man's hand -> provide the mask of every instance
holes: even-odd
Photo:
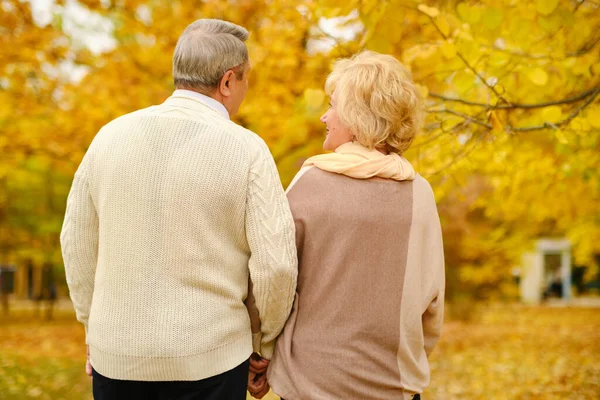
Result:
[[[250,368],[248,380],[248,390],[253,397],[260,399],[266,395],[269,391],[270,387],[267,381],[266,373],[269,362],[270,361],[263,358],[256,353],[253,353],[250,358]]]
[[[85,371],[88,376],[92,377],[92,366],[90,362],[90,359],[89,346],[85,346],[87,347],[87,351],[86,364]]]
[[[259,374],[266,372],[267,368],[269,364],[269,360],[263,358],[257,353],[253,353],[250,357],[250,371]]]

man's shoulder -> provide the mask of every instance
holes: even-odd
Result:
[[[198,113],[173,113],[163,112],[169,108],[163,104],[155,105],[141,109],[125,114],[114,119],[103,126],[96,137],[101,136],[112,136],[111,133],[118,133],[128,129],[128,127],[135,123],[140,119],[151,116],[159,118],[178,119],[184,119],[193,125],[202,126],[220,134],[228,135],[235,139],[239,144],[247,148],[250,153],[259,154],[270,153],[268,146],[262,138],[255,132],[219,115],[214,115],[211,112],[198,118]]]
[[[247,145],[250,150],[257,151],[268,151],[268,147],[263,139],[256,133],[251,130],[240,125],[230,120],[223,120],[224,124],[223,127],[230,132],[244,141]]]
[[[122,126],[124,124],[131,123],[131,121],[138,117],[149,114],[150,112],[160,106],[152,106],[148,107],[130,112],[131,113],[124,114],[110,121],[103,126],[100,131],[105,131]]]

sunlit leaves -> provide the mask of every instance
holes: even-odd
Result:
[[[484,26],[490,30],[494,30],[501,26],[504,19],[504,13],[501,8],[491,7],[487,7],[484,12],[482,20]]]
[[[593,128],[600,129],[600,106],[598,105],[594,105],[594,106],[589,108],[587,111],[587,119]]]
[[[79,2],[113,23],[116,47],[102,55],[76,49],[61,29],[60,20],[45,27],[35,26],[26,2],[7,0],[15,12],[0,12],[3,69],[0,84],[0,180],[0,210],[10,210],[12,221],[0,220],[1,241],[40,257],[59,248],[51,233],[63,212],[64,200],[73,171],[99,127],[119,115],[163,101],[172,92],[171,57],[179,32],[197,17],[224,18],[247,27],[251,33],[248,43],[252,65],[250,88],[236,120],[264,137],[276,158],[284,186],[289,183],[304,159],[321,151],[324,128],[319,119],[328,102],[322,88],[334,60],[367,49],[393,54],[411,70],[429,110],[424,129],[406,155],[432,184],[441,207],[445,229],[454,232],[447,248],[450,271],[471,269],[458,275],[464,278],[482,270],[478,285],[485,287],[492,280],[498,288],[531,240],[539,235],[565,235],[573,240],[577,261],[589,261],[594,252],[600,252],[598,221],[600,154],[600,95],[593,100],[589,90],[597,86],[600,73],[598,30],[600,15],[595,2],[490,0],[453,2],[293,0],[268,1],[150,2],[139,0],[106,3],[91,1]],[[67,60],[86,66],[88,72],[80,82],[68,82],[48,73],[53,65]],[[47,170],[31,168],[31,160],[48,162]],[[576,100],[568,100],[587,91],[588,95]]]
[[[418,6],[418,10],[422,12],[432,18],[436,18],[439,14],[439,10],[438,9],[434,7],[430,7],[424,4],[419,4]]]
[[[475,24],[479,22],[482,17],[484,11],[482,7],[475,5],[471,5],[466,2],[460,2],[456,7],[456,11],[459,17],[465,22],[471,24]]]
[[[528,72],[528,76],[532,83],[539,86],[543,86],[547,84],[548,80],[548,74],[545,70],[540,67],[536,67]]]
[[[323,90],[319,89],[306,89],[304,92],[304,98],[307,107],[311,110],[319,110],[322,106],[325,100],[326,96]]]
[[[566,399],[574,396],[583,399],[594,399],[599,389],[600,370],[595,355],[600,350],[598,332],[592,325],[598,322],[598,314],[594,309],[570,308],[509,307],[490,304],[479,307],[471,303],[465,302],[448,308],[448,314],[459,316],[468,321],[446,323],[440,342],[431,357],[432,377],[431,388],[425,392],[424,397],[437,399],[452,400],[466,398],[497,400],[510,398],[519,399]],[[511,281],[504,292],[517,289],[515,283]]]
[[[562,110],[560,106],[550,106],[543,109],[542,114],[543,117],[545,121],[555,122],[559,121],[562,117]]]
[[[549,15],[558,7],[559,1],[560,0],[537,0],[536,2],[537,10],[540,14],[545,16]]]

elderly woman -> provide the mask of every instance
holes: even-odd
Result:
[[[441,230],[433,193],[427,181],[419,175],[402,155],[409,147],[420,126],[421,108],[419,94],[407,70],[392,56],[363,51],[355,57],[337,62],[326,82],[326,91],[331,97],[330,107],[320,120],[328,126],[323,148],[335,152],[309,158],[288,189],[288,199],[295,220],[299,265],[297,294],[292,312],[276,344],[275,353],[268,368],[267,379],[274,392],[287,400],[316,399],[415,399],[428,386],[430,374],[428,356],[439,338],[443,320],[444,266]]]

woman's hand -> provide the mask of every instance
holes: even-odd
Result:
[[[266,376],[267,368],[269,364],[269,360],[263,358],[256,353],[253,353],[250,358],[250,367],[248,381],[248,390],[253,397],[260,399],[269,392],[270,388]]]

